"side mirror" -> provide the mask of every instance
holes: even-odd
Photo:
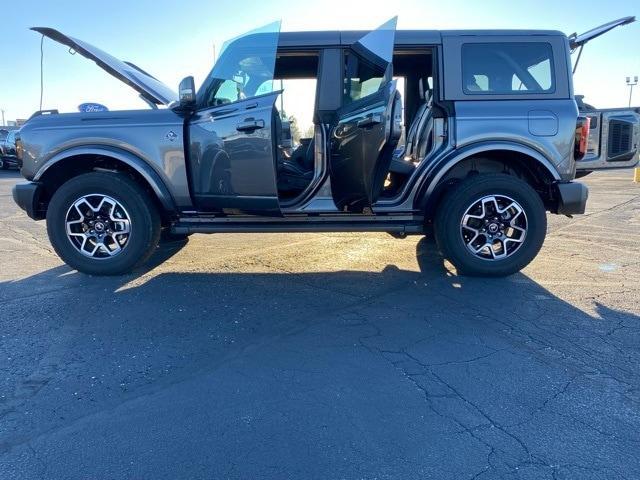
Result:
[[[180,107],[186,109],[194,107],[196,103],[195,85],[193,76],[188,76],[181,81],[179,85],[178,94]]]

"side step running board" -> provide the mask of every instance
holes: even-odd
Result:
[[[215,218],[191,217],[182,218],[171,227],[171,232],[177,234],[204,233],[221,233],[282,232],[383,232],[407,234],[419,234],[424,232],[423,217],[419,216],[394,216],[380,217],[364,216],[350,217],[322,216],[318,217],[228,217]]]

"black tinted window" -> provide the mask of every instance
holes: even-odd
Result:
[[[547,43],[487,43],[485,44],[466,44],[462,46],[462,71],[463,89],[466,94],[487,94],[506,95],[536,93],[551,93],[555,91],[552,46]]]

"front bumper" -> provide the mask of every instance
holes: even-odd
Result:
[[[41,184],[34,182],[29,182],[25,183],[17,184],[13,187],[12,193],[15,203],[26,212],[29,217],[35,220],[41,220],[45,218],[45,212],[40,206],[40,200],[43,188]]]
[[[577,182],[569,182],[565,183],[557,183],[558,201],[557,213],[567,215],[584,214],[588,197],[588,188],[585,184]]]

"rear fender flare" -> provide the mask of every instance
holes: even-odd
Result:
[[[483,142],[470,145],[458,150],[452,152],[438,160],[430,173],[427,174],[421,182],[417,190],[418,194],[416,196],[418,206],[424,207],[440,182],[457,164],[470,157],[495,151],[509,151],[526,155],[540,163],[555,181],[560,181],[561,178],[553,164],[549,159],[538,151],[528,146],[512,142]]]

